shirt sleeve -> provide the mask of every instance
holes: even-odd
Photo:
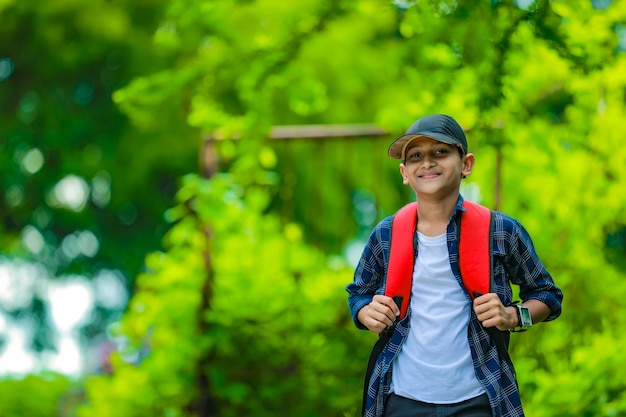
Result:
[[[508,217],[505,221],[510,232],[508,239],[509,248],[505,265],[510,282],[519,286],[520,290],[519,295],[523,302],[532,299],[536,299],[543,302],[549,307],[551,312],[545,321],[555,320],[561,313],[563,296],[562,291],[556,285],[552,277],[541,261],[535,249],[530,236],[523,226],[516,220]]]
[[[377,225],[371,233],[355,270],[353,282],[347,285],[346,290],[349,294],[348,299],[348,303],[353,320],[358,329],[367,329],[358,319],[357,317],[359,310],[371,302],[374,295],[384,293],[384,286],[385,272],[389,251],[389,247],[391,218],[386,218]]]

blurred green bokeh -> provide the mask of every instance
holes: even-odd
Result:
[[[412,198],[385,151],[392,138],[425,113],[448,113],[466,129],[478,165],[463,187],[465,196],[518,218],[530,232],[540,256],[566,294],[562,318],[512,338],[512,348],[527,416],[626,416],[626,377],[620,370],[626,320],[626,256],[626,155],[621,128],[626,115],[626,2],[614,0],[458,1],[303,0],[299,2],[206,0],[57,0],[46,2],[0,0],[0,332],[0,416],[357,416],[364,366],[373,338],[351,326],[343,286],[352,279],[351,267],[373,225]],[[318,126],[367,129],[356,136],[314,138]],[[280,126],[299,126],[294,137],[277,139]],[[24,392],[38,393],[39,403],[28,402]]]

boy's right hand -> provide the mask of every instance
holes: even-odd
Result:
[[[387,327],[392,325],[399,315],[400,311],[398,307],[391,297],[389,297],[382,295],[375,295],[372,300],[372,302],[364,307],[358,312],[357,317],[361,323],[371,331],[377,334],[379,334],[384,331]]]

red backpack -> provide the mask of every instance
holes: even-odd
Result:
[[[491,211],[487,208],[472,202],[464,201],[463,207],[467,210],[461,214],[461,220],[459,240],[459,258],[460,272],[464,286],[472,300],[478,295],[489,293],[491,280]],[[395,214],[392,225],[390,256],[387,273],[385,295],[394,298],[401,310],[400,319],[406,315],[409,303],[401,301],[410,299],[413,271],[415,258],[414,254],[413,241],[417,223],[417,203],[413,202],[406,205]]]

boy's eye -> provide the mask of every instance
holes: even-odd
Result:
[[[434,157],[444,157],[451,152],[447,147],[442,147],[429,150],[426,152]],[[424,157],[424,153],[420,151],[413,151],[407,153],[407,160],[417,161]]]

